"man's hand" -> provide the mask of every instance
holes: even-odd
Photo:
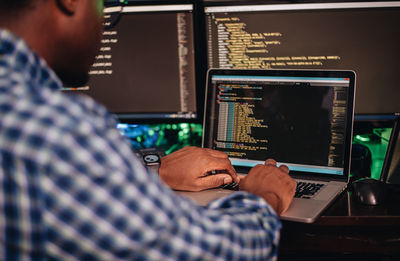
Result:
[[[276,161],[271,159],[266,160],[265,165],[258,165],[252,168],[247,176],[241,177],[240,189],[244,190],[262,197],[270,204],[279,215],[285,212],[288,208],[294,196],[296,188],[296,182],[288,175],[289,171],[288,167],[284,165],[276,168]]]
[[[234,169],[231,164],[226,153],[219,151],[209,149],[194,147],[186,147],[182,149],[162,158],[159,173],[160,177],[167,185],[176,190],[199,191],[206,189],[213,188],[226,184],[233,182],[231,181],[239,182],[239,180]],[[223,170],[224,173],[207,176],[207,173],[214,170]]]

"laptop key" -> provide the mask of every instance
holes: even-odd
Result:
[[[297,198],[302,198],[309,199],[317,193],[324,185],[319,183],[298,182],[297,185],[295,195],[294,197]]]
[[[239,190],[239,184],[238,184],[234,182],[231,183],[222,185],[221,187],[220,185],[220,188],[230,190],[235,190],[235,191]]]

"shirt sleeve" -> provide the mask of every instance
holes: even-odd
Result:
[[[258,197],[245,192],[236,192],[227,197],[214,201],[204,208],[194,204],[189,200],[178,195],[160,181],[157,176],[148,173],[133,153],[125,138],[114,128],[110,128],[110,120],[105,121],[98,115],[98,119],[91,122],[78,120],[73,127],[52,134],[54,142],[49,142],[46,149],[52,153],[51,160],[43,167],[46,174],[41,183],[46,207],[43,220],[46,229],[47,239],[45,247],[49,257],[56,259],[89,260],[267,260],[276,258],[281,224],[274,211],[265,201]]]

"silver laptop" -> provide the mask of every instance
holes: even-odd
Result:
[[[264,163],[265,159],[272,158],[289,167],[291,176],[299,183],[295,198],[287,211],[281,217],[282,219],[309,223],[313,222],[320,214],[346,187],[349,180],[353,119],[355,75],[353,71],[299,70],[252,70],[210,69],[208,73],[204,119],[203,147],[210,148],[226,152],[237,172],[246,174],[253,166]],[[181,192],[201,205],[206,205],[212,200],[234,192],[224,189],[213,189],[200,192]]]

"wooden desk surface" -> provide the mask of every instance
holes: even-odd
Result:
[[[346,191],[340,195],[337,199],[321,216],[315,223],[311,224],[284,221],[281,235],[280,250],[280,255],[287,255],[291,253],[332,253],[366,253],[382,255],[396,256],[396,260],[400,260],[400,241],[400,198],[397,193],[394,197],[391,193],[383,205],[375,206],[362,205],[356,202],[351,196],[351,192]]]

